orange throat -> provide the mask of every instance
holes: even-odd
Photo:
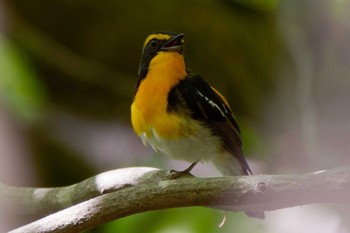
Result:
[[[145,133],[149,138],[155,131],[160,137],[170,138],[179,137],[181,133],[181,119],[177,116],[173,114],[169,114],[167,111],[168,102],[167,101],[169,91],[182,80],[186,78],[187,73],[185,67],[184,59],[182,55],[176,52],[159,52],[152,60],[150,63],[147,75],[141,82],[134,98],[134,101],[131,107],[132,123],[135,131],[139,136]]]

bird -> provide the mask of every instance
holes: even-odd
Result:
[[[227,100],[220,92],[210,85],[198,74],[186,67],[183,53],[184,49],[184,33],[164,32],[157,32],[149,35],[144,42],[138,73],[139,77],[137,82],[131,107],[131,122],[134,130],[145,145],[149,145],[156,151],[176,159],[191,162],[190,166],[182,172],[188,173],[200,162],[211,162],[223,176],[244,175],[252,175],[252,172],[243,154],[242,146],[241,131]],[[262,219],[266,216],[263,211],[248,211],[246,215]]]

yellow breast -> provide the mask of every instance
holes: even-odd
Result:
[[[155,130],[158,135],[163,138],[178,138],[185,134],[191,133],[191,127],[187,119],[176,114],[167,112],[168,101],[167,103],[168,94],[172,87],[173,87],[186,77],[186,71],[183,56],[175,52],[167,53],[161,52],[153,58],[149,66],[149,70],[146,76],[140,84],[131,107],[132,124],[135,131],[139,136],[144,133],[150,138],[152,134],[152,130]]]

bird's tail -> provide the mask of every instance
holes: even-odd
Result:
[[[247,216],[261,219],[265,219],[265,215],[263,211],[247,211],[245,212]]]

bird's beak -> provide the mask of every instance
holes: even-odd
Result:
[[[180,34],[179,34],[170,38],[169,41],[168,41],[161,47],[161,51],[175,51],[181,53],[182,53],[183,47],[183,38],[184,34],[182,33]]]

